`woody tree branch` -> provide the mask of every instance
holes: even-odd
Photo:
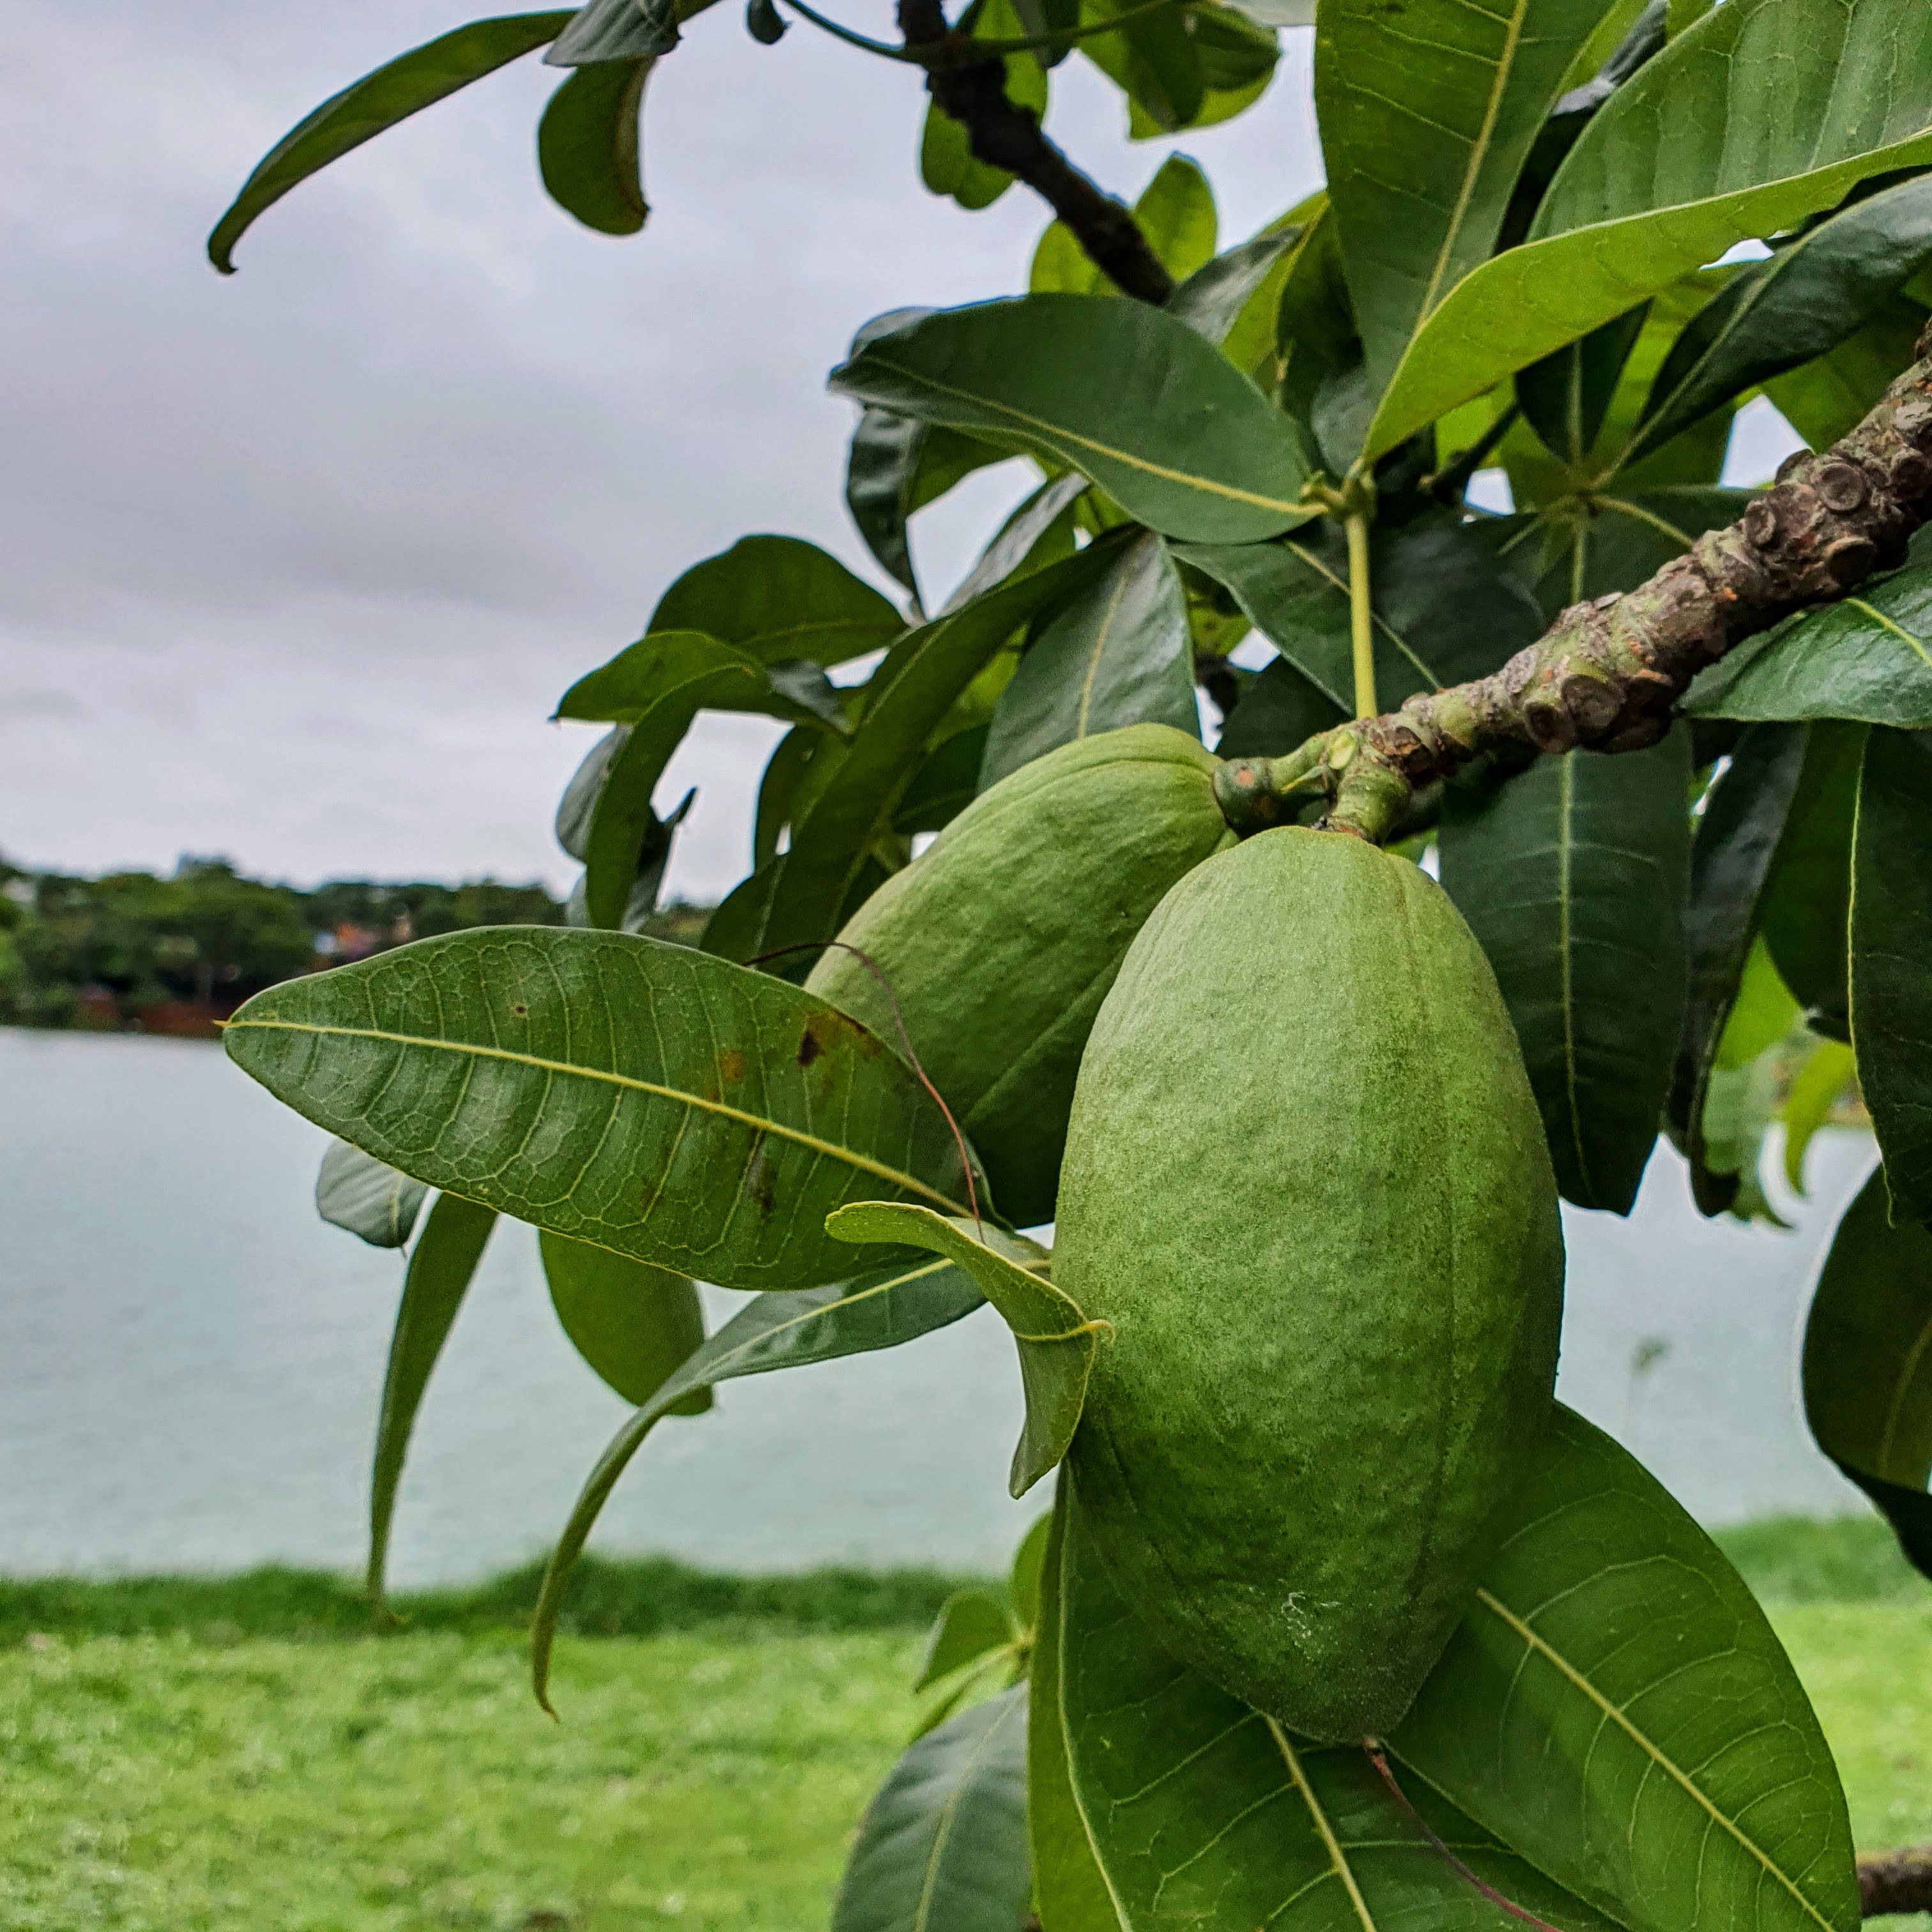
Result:
[[[1016,177],[1047,201],[1090,260],[1123,292],[1157,306],[1173,292],[1173,280],[1126,207],[1082,172],[1044,133],[1032,111],[1010,100],[1005,92],[1005,62],[998,58],[965,64],[934,64],[928,70],[927,88],[936,106],[964,126],[974,158]],[[899,0],[897,18],[907,49],[934,47],[952,38],[940,0]]]
[[[1396,712],[1335,728],[1284,758],[1229,761],[1217,774],[1216,790],[1230,823],[1245,832],[1292,818],[1312,799],[1328,800],[1324,826],[1382,844],[1412,818],[1418,794],[1485,754],[1516,760],[1580,749],[1612,753],[1644,748],[1665,734],[1676,705],[1696,675],[1740,642],[1803,609],[1843,598],[1874,572],[1898,565],[1910,537],[1932,514],[1932,328],[1918,342],[1916,361],[1857,428],[1826,451],[1787,462],[1774,488],[1751,502],[1738,522],[1707,534],[1637,588],[1567,608],[1542,638],[1486,679],[1411,698]]]

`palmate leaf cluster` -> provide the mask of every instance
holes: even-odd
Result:
[[[340,1138],[319,1192],[325,1214],[382,1244],[414,1239],[385,1394],[372,1518],[375,1588],[413,1413],[496,1216],[535,1223],[565,1329],[634,1412],[592,1474],[560,1542],[536,1625],[540,1696],[562,1584],[612,1487],[662,1418],[700,1407],[722,1381],[909,1342],[990,1302],[1015,1331],[1028,1416],[1011,1473],[1017,1494],[1059,1462],[1106,1334],[1053,1283],[1051,1250],[1004,1223],[974,1151],[907,1054],[796,983],[859,908],[976,797],[1043,754],[1124,725],[1216,726],[1223,756],[1282,753],[1353,714],[1496,670],[1566,606],[1630,589],[1749,502],[1720,482],[1734,412],[1766,394],[1815,448],[1844,434],[1909,362],[1932,303],[1932,15],[1919,0],[1320,1],[1312,67],[1328,187],[1226,250],[1200,170],[1169,159],[1135,212],[1177,287],[1160,308],[1114,293],[1070,225],[1048,227],[1023,296],[867,324],[832,382],[859,404],[845,494],[890,596],[809,543],[754,534],[666,590],[644,634],[564,694],[559,715],[608,727],[564,797],[557,835],[585,868],[569,928],[454,934],[260,996],[228,1035],[244,1067]],[[1309,1742],[1161,1652],[1095,1558],[1069,1492],[1024,1550],[1010,1588],[949,1605],[924,1674],[937,1701],[861,1826],[835,1914],[837,1932],[1046,1932],[1395,1926],[1843,1928],[1859,1911],[1844,1797],[1814,1717],[1763,1616],[1712,1544],[1628,1454],[1566,1412],[1498,1504],[1492,1553],[1463,1622],[1406,1718],[1372,1751]],[[1703,1211],[1768,1216],[1763,1143],[1778,1122],[1793,1186],[1816,1127],[1861,1094],[1884,1159],[1836,1236],[1805,1336],[1803,1394],[1816,1436],[1932,1574],[1932,1393],[1922,1362],[1932,1273],[1932,552],[1837,603],[1795,617],[1702,676],[1653,749],[1472,771],[1406,828],[1483,945],[1513,1018],[1563,1195],[1578,1207],[1628,1213],[1660,1131],[1682,1151]],[[642,224],[637,116],[644,81],[701,8],[598,0],[580,11],[474,23],[407,56],[326,104],[262,162],[212,240],[220,266],[254,216],[310,172],[397,119],[539,46],[570,69],[538,130],[544,183],[580,220],[615,232]],[[1004,64],[1007,98],[1038,110],[1070,48],[1120,86],[1136,133],[1204,125],[1255,98],[1295,8],[983,0],[958,26]],[[750,871],[690,950],[640,937],[676,830],[658,784],[695,718],[718,710],[762,712],[788,728],[759,776]],[[908,526],[968,473],[1018,454],[1040,478],[949,597],[920,580]],[[935,110],[920,153],[927,184],[970,207],[1009,187]],[[693,1278],[752,1298],[704,1339]],[[1466,494],[1478,468],[1507,474],[1514,512],[1484,514]],[[747,25],[769,44],[786,19],[758,0]]]

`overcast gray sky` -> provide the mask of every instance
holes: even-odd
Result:
[[[645,114],[650,226],[621,242],[580,230],[542,195],[532,158],[534,120],[555,75],[528,60],[392,131],[298,190],[242,242],[232,280],[206,266],[202,237],[254,160],[300,114],[371,65],[466,18],[458,0],[338,0],[331,6],[34,0],[14,16],[0,151],[8,295],[0,321],[0,850],[21,862],[92,871],[218,852],[272,876],[570,876],[548,831],[556,793],[590,737],[544,721],[566,683],[628,641],[676,572],[753,530],[806,535],[871,574],[842,505],[842,453],[853,412],[822,383],[857,322],[890,306],[956,302],[1016,290],[1045,214],[1024,190],[969,216],[920,188],[914,160],[922,104],[916,75],[839,47],[802,25],[772,50],[750,42],[732,0],[704,16],[653,79]],[[1316,183],[1302,35],[1294,35],[1275,90],[1240,122],[1175,143],[1127,144],[1118,95],[1072,61],[1058,76],[1052,128],[1108,186],[1132,195],[1174,146],[1202,159],[1221,189],[1224,237],[1244,236]],[[700,788],[672,884],[710,897],[746,868],[749,796],[768,728],[721,720],[680,755],[664,792]],[[1011,473],[963,492],[926,541],[932,575],[956,568],[1016,486]],[[880,0],[848,0],[853,25],[883,28]]]

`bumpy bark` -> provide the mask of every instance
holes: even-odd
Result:
[[[1862,1914],[1865,1918],[1932,1910],[1932,1846],[1919,1846],[1861,1858],[1858,1868]]]
[[[1012,175],[1046,200],[1092,261],[1125,293],[1157,306],[1172,292],[1174,282],[1126,206],[1083,174],[1044,134],[1035,114],[1006,97],[1004,61],[996,59],[967,65],[934,66],[928,74],[927,88],[938,109],[964,124],[975,158]],[[907,47],[931,47],[950,38],[940,0],[901,0],[898,20]]]
[[[1898,566],[1910,536],[1932,516],[1932,328],[1917,344],[1919,358],[1859,426],[1826,452],[1793,458],[1736,524],[1706,534],[1640,587],[1567,608],[1542,638],[1486,679],[1410,699],[1397,712],[1336,728],[1283,758],[1230,760],[1217,774],[1217,794],[1232,824],[1246,832],[1291,818],[1312,797],[1330,800],[1324,825],[1380,844],[1412,818],[1417,794],[1486,754],[1519,760],[1580,749],[1616,754],[1652,745],[1669,728],[1675,706],[1696,675],[1742,640],[1802,609],[1841,598],[1876,571]]]

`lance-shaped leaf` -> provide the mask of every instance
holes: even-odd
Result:
[[[496,17],[475,22],[431,40],[386,64],[326,100],[284,136],[256,166],[208,237],[208,253],[214,266],[224,274],[233,272],[232,250],[238,239],[259,215],[305,178],[385,130],[555,38],[573,17],[567,10]]]
[[[1192,640],[1183,587],[1161,538],[1144,531],[1114,552],[1103,572],[1047,619],[1034,637],[994,708],[979,782],[982,790],[1036,757],[1095,734],[1142,722],[1160,722],[1198,736]]]
[[[1645,304],[1517,373],[1515,398],[1531,428],[1554,455],[1571,466],[1585,464],[1601,432],[1625,369],[1648,317],[1648,305]]]
[[[1026,1400],[1026,1419],[1012,1460],[1009,1488],[1016,1498],[1062,1460],[1079,1418],[1096,1345],[1108,1330],[1106,1324],[1088,1321],[1076,1304],[1043,1276],[1051,1262],[1048,1252],[1023,1238],[908,1204],[879,1202],[850,1204],[828,1217],[827,1231],[849,1241],[896,1243],[925,1248],[966,1270],[1014,1334]]]
[[[822,549],[800,538],[757,534],[741,539],[725,551],[691,567],[668,587],[652,614],[646,634],[680,631],[700,632],[770,666],[796,659],[832,667],[889,645],[905,627],[892,603]]]
[[[922,617],[919,587],[910,549],[908,526],[910,516],[975,470],[1006,460],[1007,452],[957,433],[884,410],[862,409],[849,447],[845,488],[846,503],[858,532],[878,562],[914,596],[916,617]]]
[[[539,1237],[540,1251],[552,1304],[566,1335],[585,1362],[615,1392],[631,1404],[642,1406],[704,1341],[703,1315],[695,1285],[688,1277],[545,1231]],[[686,1415],[705,1412],[712,1406],[708,1387],[683,1398],[670,1412]]]
[[[1604,0],[1409,0],[1398,14],[1371,6],[1333,6],[1317,21],[1314,92],[1331,196],[1372,392],[1382,391],[1418,328],[1457,284],[1493,252],[1520,167],[1562,90],[1569,68],[1605,11]]]
[[[1273,317],[1259,310],[1272,283],[1278,300],[1279,284],[1286,277],[1286,257],[1299,242],[1304,231],[1302,224],[1291,220],[1270,228],[1209,260],[1183,280],[1163,306],[1167,313],[1184,321],[1210,342],[1221,344],[1238,368],[1249,368],[1261,353],[1264,327],[1271,336]],[[1238,340],[1233,333],[1252,304],[1256,304],[1252,342],[1245,323]]]
[[[1516,1923],[1447,1861],[1385,1786],[1360,1747],[1314,1745],[1223,1691],[1158,1648],[1106,1574],[1083,1528],[1077,1490],[1067,1520],[1060,1576],[1062,1618],[1059,1695],[1075,1797],[1122,1924],[1131,1932],[1196,1932],[1196,1928],[1276,1928],[1277,1932],[1500,1932]],[[1420,1779],[1409,1779],[1407,1797],[1450,1853],[1495,1891],[1564,1932],[1606,1932],[1612,1924],[1471,1821]]]
[[[411,1435],[428,1382],[464,1299],[497,1216],[493,1210],[446,1192],[434,1203],[410,1256],[390,1347],[381,1401],[372,1474],[367,1589],[379,1608],[385,1599],[387,1558],[397,1495]]]
[[[1642,430],[1627,461],[1634,461],[1734,396],[1824,353],[1850,336],[1932,255],[1932,180],[1920,176],[1873,195],[1808,230],[1766,260],[1737,277],[1684,329],[1658,374],[1646,405]]]
[[[545,58],[546,65],[577,67],[659,56],[670,51],[678,43],[680,14],[699,10],[697,6],[682,9],[677,0],[591,0],[577,13]]]
[[[1926,1493],[1932,1461],[1932,1232],[1910,1218],[1894,1222],[1885,1168],[1874,1172],[1839,1221],[1808,1316],[1801,1362],[1805,1416],[1817,1445],[1887,1517],[1906,1556],[1922,1574],[1932,1578],[1932,1496]]]
[[[942,607],[941,615],[951,614],[990,591],[1022,569],[1058,560],[1073,552],[1074,508],[1089,487],[1085,477],[1071,472],[1042,485],[1013,512]]]
[[[1468,1615],[1391,1743],[1400,1761],[1545,1873],[1634,1932],[1701,1932],[1718,1924],[1751,1932],[1855,1932],[1860,1912],[1846,1808],[1831,1754],[1795,1672],[1752,1593],[1701,1528],[1632,1456],[1581,1418],[1562,1408],[1499,1517],[1497,1545]]]
[[[1932,1222],[1932,753],[1922,742],[1891,729],[1872,730],[1864,755],[1855,828],[1850,926],[1851,1033],[1862,1093],[1885,1160],[1894,1212],[1900,1217]]]
[[[1036,1907],[1044,1932],[1120,1932],[1120,1922],[1074,1793],[1060,1691],[1063,1616],[1061,1600],[1066,1517],[1071,1503],[1070,1486],[1058,1484],[1054,1509],[1046,1521],[1028,1708],[1028,1820]]]
[[[1678,730],[1652,749],[1622,757],[1546,757],[1484,797],[1451,796],[1440,835],[1440,878],[1487,953],[1514,1023],[1564,1197],[1579,1206],[1628,1213],[1654,1144],[1678,1046],[1686,986],[1683,916],[1689,854],[1688,733]]]
[[[1378,702],[1391,709],[1408,696],[1488,674],[1537,636],[1544,627],[1536,606],[1481,532],[1444,512],[1373,534],[1370,570]],[[1341,534],[1332,528],[1268,544],[1174,546],[1174,554],[1225,585],[1260,632],[1330,701],[1354,715],[1348,568]]]
[[[751,652],[696,632],[658,629],[650,632],[569,688],[553,715],[560,718],[635,724],[645,722],[662,706],[671,706],[684,686],[697,686],[701,708],[757,712],[793,722],[818,725],[842,734],[848,728],[843,702],[818,665],[802,659],[762,662]]]
[[[887,830],[917,766],[919,754],[972,681],[1019,626],[1048,603],[1074,592],[1106,565],[1112,546],[1102,542],[1056,565],[1022,575],[958,610],[911,632],[896,644],[868,682],[866,707],[848,750],[811,808],[794,823],[791,844],[773,879],[754,953],[823,941],[834,936],[874,842]]]
[[[940,1108],[898,1057],[825,1002],[780,981],[668,941],[570,928],[497,927],[428,939],[347,967],[271,988],[245,1004],[224,1035],[230,1057],[297,1111],[418,1178],[560,1233],[733,1288],[805,1288],[889,1257],[857,1258],[824,1232],[824,1215],[848,1200],[902,1195],[962,1213],[966,1191],[954,1133]]]
[[[591,925],[615,928],[621,924],[647,843],[658,822],[651,806],[656,784],[699,710],[741,693],[770,688],[757,663],[745,653],[699,632],[680,630],[655,633],[566,693],[557,715],[589,718],[622,714],[631,720],[608,754],[583,838],[587,915]]]
[[[832,376],[833,387],[866,403],[1046,456],[1088,476],[1136,519],[1176,538],[1211,542],[1256,542],[1300,524],[1312,513],[1300,501],[1307,475],[1298,439],[1247,379],[1186,323],[1145,304],[1096,296],[1042,295],[940,313],[866,344]]]
[[[1703,1113],[1718,1049],[1756,932],[1758,906],[1802,768],[1805,742],[1802,730],[1760,725],[1740,738],[1727,769],[1707,796],[1693,840],[1685,930],[1688,976],[1684,1024],[1666,1106],[1666,1119],[1691,1165],[1694,1191],[1702,1212],[1714,1214],[1730,1203],[1737,1182],[1708,1174],[1702,1160]]]
[[[1376,456],[1508,374],[1622,314],[1743,239],[1774,234],[1838,203],[1860,180],[1932,160],[1932,15],[1916,0],[1862,0],[1856,7],[1820,7],[1810,0],[1728,0],[1676,39],[1610,97],[1576,142],[1543,202],[1529,241],[1475,268],[1441,301],[1411,344],[1378,406],[1366,447]]]
[[[1866,729],[1856,724],[1822,720],[1809,726],[1804,764],[1762,899],[1758,922],[1770,962],[1814,1029],[1840,1040],[1849,1039],[1849,933],[1853,828]]]
[[[1884,579],[1859,595],[1796,616],[1741,646],[1696,680],[1682,707],[1691,716],[1760,721],[1844,718],[1910,730],[1932,727],[1932,570],[1911,567]]]
[[[1027,1688],[1022,1684],[962,1713],[915,1742],[898,1761],[861,1820],[832,1909],[830,1932],[1021,1932],[1032,1889],[1027,1845]]]
[[[728,1380],[827,1361],[902,1345],[949,1325],[982,1305],[982,1298],[968,1276],[948,1262],[922,1258],[817,1289],[762,1294],[742,1308],[669,1378],[614,1437],[581,1491],[549,1564],[532,1622],[532,1675],[536,1696],[547,1710],[549,1661],[565,1586],[598,1514],[625,1468],[660,1420],[697,1392]]]
[[[539,170],[547,191],[561,207],[594,231],[626,236],[642,230],[649,214],[640,165],[640,116],[645,87],[653,62],[642,59],[578,68],[558,88],[547,106],[537,130]]]
[[[1901,293],[1890,298],[1859,328],[1826,354],[1767,382],[1765,391],[1773,404],[1814,451],[1821,451],[1850,432],[1878,402],[1889,385],[1915,358],[1916,344],[1928,319],[1925,306]]]
[[[316,1210],[322,1220],[355,1234],[374,1246],[399,1248],[407,1242],[428,1190],[424,1184],[376,1160],[345,1141],[336,1139],[326,1149],[318,1172],[315,1193]]]
[[[989,1654],[1012,1646],[1016,1634],[1010,1613],[999,1599],[984,1590],[969,1589],[956,1592],[946,1600],[932,1631],[920,1673],[913,1686],[915,1693],[926,1689]]]

